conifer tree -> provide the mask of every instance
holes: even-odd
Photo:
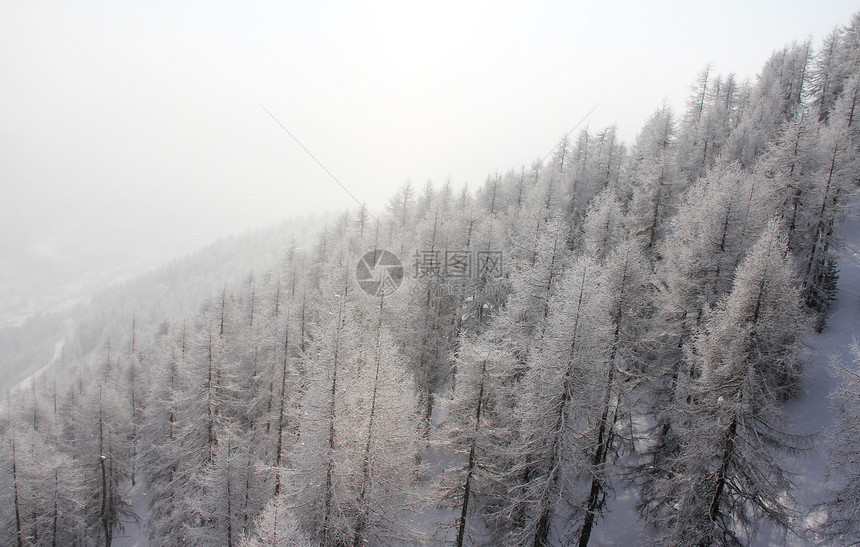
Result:
[[[835,291],[836,275],[836,249],[835,228],[837,221],[844,213],[851,196],[856,192],[856,183],[858,179],[858,159],[856,153],[856,146],[851,137],[851,127],[856,121],[855,109],[860,95],[860,77],[853,77],[837,102],[825,128],[821,131],[819,140],[821,167],[816,175],[809,208],[809,244],[802,259],[802,279],[804,296],[807,306],[820,312],[826,312]],[[818,328],[823,328],[823,322],[819,320]]]
[[[857,544],[860,540],[860,464],[857,459],[860,454],[860,380],[860,347],[855,340],[851,347],[851,362],[846,364],[837,358],[833,358],[832,365],[843,380],[835,392],[831,394],[831,398],[836,405],[837,415],[834,426],[826,435],[827,444],[829,448],[828,475],[838,486],[828,488],[819,506],[824,511],[825,519],[815,531],[819,539],[836,544]]]
[[[506,397],[504,381],[509,368],[507,356],[485,340],[472,337],[463,337],[456,359],[456,380],[452,400],[443,400],[441,428],[442,442],[459,457],[455,466],[445,469],[440,478],[441,502],[443,506],[452,508],[457,516],[452,528],[453,540],[457,546],[472,544],[471,531],[475,528],[474,521],[492,522],[489,506],[501,496],[497,490],[498,476],[505,460],[498,457],[499,452],[506,450],[506,440],[510,439],[509,409],[504,406]]]
[[[787,531],[794,527],[791,501],[793,486],[777,454],[802,447],[802,440],[788,433],[779,402],[796,392],[801,372],[800,349],[806,326],[793,267],[785,255],[786,242],[778,222],[772,221],[741,263],[732,290],[707,318],[686,352],[694,372],[686,388],[686,397],[676,400],[676,417],[673,422],[680,447],[675,456],[667,461],[664,478],[656,484],[654,501],[648,513],[663,542],[674,543],[732,545],[751,541],[762,518]]]
[[[632,192],[628,224],[633,236],[641,237],[647,254],[655,259],[658,245],[666,234],[667,222],[674,212],[682,186],[678,180],[675,155],[676,131],[674,117],[669,107],[665,104],[662,109],[655,112],[642,129],[631,154],[629,170],[627,175]]]

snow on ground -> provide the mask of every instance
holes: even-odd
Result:
[[[854,339],[860,339],[860,203],[857,203],[850,216],[841,226],[841,235],[844,245],[839,262],[838,292],[824,331],[811,336],[807,373],[800,396],[786,405],[786,411],[796,432],[811,434],[826,432],[833,420],[834,414],[828,395],[838,386],[838,380],[834,375],[830,361],[833,356],[840,356],[846,365],[850,363],[850,345]],[[808,525],[815,518],[810,512],[814,503],[819,500],[824,486],[828,447],[824,438],[816,436],[811,453],[792,458],[788,468],[796,474],[795,481],[798,488],[799,507]],[[761,538],[769,540],[760,545],[785,545],[777,538]],[[795,545],[807,545],[810,541],[797,539],[788,543]]]
[[[813,435],[825,432],[835,417],[828,396],[838,385],[838,380],[833,374],[830,362],[833,356],[841,356],[845,365],[850,363],[849,347],[853,339],[860,339],[860,202],[857,202],[849,218],[839,227],[844,246],[839,263],[840,272],[837,295],[823,333],[810,335],[806,376],[799,396],[784,407],[790,423],[790,430],[796,433]],[[604,520],[597,523],[590,544],[604,546],[630,546],[642,544],[648,532],[638,519],[634,508],[637,500],[635,492],[626,488],[620,477],[613,477],[613,485],[617,488],[616,497],[608,502],[608,510]],[[823,437],[813,436],[812,450],[786,458],[786,468],[794,474],[802,526],[814,525],[816,516],[812,510],[824,490],[828,448]],[[762,526],[754,544],[759,547],[813,545],[812,540],[799,537],[786,537],[767,526]]]
[[[63,351],[65,344],[65,337],[55,343],[53,356],[50,362],[38,369],[22,380],[15,386],[7,390],[5,399],[0,402],[0,416],[5,415],[10,405],[11,394],[19,394],[29,392],[33,389],[34,383],[44,377],[49,369],[59,362],[62,357]]]
[[[132,510],[137,517],[137,520],[123,520],[123,530],[116,532],[112,542],[112,547],[148,547],[150,544],[147,527],[148,521],[148,513],[147,494],[142,483],[138,482],[130,489],[130,501],[132,505]]]

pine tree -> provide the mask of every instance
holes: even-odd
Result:
[[[108,546],[112,543],[115,533],[120,530],[125,519],[134,518],[128,498],[127,482],[130,478],[131,447],[128,441],[130,419],[125,412],[126,408],[115,390],[111,387],[113,383],[109,374],[100,386],[92,386],[80,415],[75,418],[82,433],[77,436],[82,442],[75,447],[75,456],[81,463],[85,488],[84,497],[90,536]]]
[[[841,78],[839,72],[839,56],[843,29],[836,28],[825,37],[820,50],[813,63],[811,74],[811,86],[810,93],[812,97],[812,104],[820,121],[825,122],[837,98],[841,92]]]
[[[809,220],[809,245],[802,259],[802,279],[804,296],[807,306],[819,312],[826,312],[835,290],[836,278],[836,249],[835,228],[837,220],[844,214],[848,201],[856,189],[858,166],[855,145],[851,138],[851,126],[856,116],[855,110],[860,92],[860,77],[854,77],[837,103],[825,129],[821,133],[819,141],[821,160],[821,168],[815,177],[815,185],[812,192]],[[824,325],[821,319],[816,327],[820,330]]]
[[[0,511],[0,536],[8,540],[8,545],[67,545],[86,539],[86,516],[83,503],[84,491],[81,472],[75,461],[58,446],[35,431],[24,431],[11,428],[3,438],[4,444],[0,451],[2,495],[3,507]]]
[[[384,298],[372,304],[369,296],[351,290],[345,258],[339,276],[326,280],[323,286],[328,312],[307,355],[308,384],[302,403],[302,420],[299,433],[300,442],[291,456],[295,464],[284,472],[282,498],[299,500],[296,516],[311,538],[325,545],[337,545],[393,541],[410,537],[410,532],[402,527],[401,512],[416,500],[408,495],[417,476],[416,461],[418,441],[415,411],[417,403],[403,358],[390,333]],[[365,325],[375,323],[375,328],[365,329]]]
[[[624,219],[621,203],[618,199],[614,188],[610,187],[604,190],[593,199],[586,214],[583,224],[582,242],[585,252],[599,260],[603,259],[611,253],[617,243],[625,238]]]
[[[776,186],[771,181],[751,175],[741,170],[737,164],[718,166],[688,190],[673,221],[674,229],[670,237],[665,241],[663,253],[666,257],[666,267],[661,275],[676,301],[672,306],[681,320],[699,323],[706,306],[712,306],[730,289],[734,272],[748,246],[752,244],[760,231],[777,211],[778,197]]]
[[[831,33],[827,35],[813,64],[810,94],[812,98],[812,104],[822,122],[827,122],[840,96],[844,94],[847,81],[857,73],[860,65],[860,14],[854,14],[851,23],[844,27],[837,27]]]
[[[670,108],[664,104],[663,108],[653,114],[641,131],[632,152],[627,175],[630,181],[632,195],[628,223],[632,235],[642,238],[646,253],[653,258],[660,258],[656,254],[657,247],[665,235],[667,223],[674,212],[681,186],[678,180],[675,155],[676,131],[674,117]]]
[[[745,110],[737,126],[728,137],[722,153],[722,161],[735,161],[748,169],[752,168],[758,158],[777,135],[784,122],[791,119],[799,113],[810,86],[812,78],[811,69],[813,53],[810,41],[800,44],[794,43],[773,54],[762,69],[752,93],[749,106]]]
[[[204,466],[193,475],[192,484],[195,492],[184,500],[188,520],[183,523],[184,533],[187,542],[196,546],[222,546],[231,547],[238,544],[245,527],[248,523],[242,514],[242,503],[245,485],[241,476],[242,472],[250,472],[246,457],[240,444],[238,432],[230,429],[221,429],[211,457]]]
[[[663,542],[669,543],[734,545],[749,542],[762,518],[787,531],[794,525],[790,502],[793,488],[777,454],[801,447],[803,441],[787,433],[779,402],[796,392],[801,372],[800,349],[806,326],[793,268],[785,253],[786,241],[777,222],[771,222],[739,267],[731,293],[711,312],[686,352],[694,373],[685,389],[687,396],[676,400],[676,417],[673,422],[681,449],[665,462],[664,477],[655,487],[656,496],[649,515]]]
[[[594,400],[584,400],[575,396],[588,389],[579,389],[585,369],[592,367],[605,371],[605,343],[609,336],[602,299],[595,282],[598,269],[591,259],[584,258],[572,265],[566,276],[561,300],[541,344],[530,353],[528,372],[523,381],[520,426],[523,437],[517,451],[523,458],[515,476],[522,476],[514,483],[508,515],[514,519],[511,541],[520,544],[543,545],[547,543],[552,519],[560,512],[565,516],[563,500],[571,498],[571,491],[580,481],[586,467],[581,452],[587,448],[578,445],[576,435],[570,431],[581,423],[581,415]],[[582,498],[581,488],[576,498]]]
[[[149,532],[151,540],[179,544],[182,531],[182,524],[185,520],[182,507],[190,476],[189,464],[196,460],[198,455],[194,453],[192,462],[182,449],[189,448],[185,435],[188,431],[181,420],[184,416],[182,405],[184,380],[181,375],[185,371],[186,355],[189,350],[184,323],[177,334],[168,324],[164,324],[159,338],[161,350],[154,363],[153,386],[144,414],[144,422],[140,433],[144,449],[141,454],[140,463],[143,468],[148,492]]]
[[[460,324],[463,297],[439,287],[448,281],[447,262],[451,252],[464,250],[462,232],[449,208],[451,199],[449,190],[434,198],[430,193],[426,198],[426,213],[416,230],[416,244],[413,271],[418,283],[410,298],[409,306],[404,309],[403,326],[399,329],[400,344],[412,369],[420,399],[421,414],[424,425],[425,436],[429,435],[435,395],[451,372],[450,354],[457,342]]]
[[[851,348],[851,362],[848,366],[834,357],[832,364],[842,379],[842,384],[830,395],[838,412],[834,426],[826,435],[827,445],[830,451],[828,465],[828,476],[837,486],[828,490],[819,506],[825,514],[824,520],[815,531],[819,539],[830,543],[847,545],[860,543],[860,464],[857,459],[860,453],[860,382],[860,348],[855,340]]]
[[[593,528],[603,509],[606,497],[611,491],[608,467],[623,448],[617,438],[624,438],[618,428],[624,416],[630,413],[629,393],[650,371],[646,370],[645,359],[646,324],[651,318],[650,270],[635,241],[629,240],[621,243],[604,264],[604,274],[599,282],[607,297],[607,318],[613,330],[607,346],[606,371],[595,371],[597,380],[592,384],[602,396],[599,406],[593,407],[600,417],[588,421],[597,425],[590,433],[588,476],[592,477],[588,496],[583,506],[585,513],[579,535],[579,545],[584,547],[588,542]],[[628,438],[632,437],[632,431],[628,431]]]
[[[561,188],[563,192],[564,214],[573,234],[578,233],[582,219],[592,198],[608,187],[617,187],[621,178],[622,167],[626,160],[626,147],[618,140],[615,126],[611,126],[591,136],[586,129],[581,131],[565,165],[565,169],[560,171]],[[547,201],[548,209],[551,204]]]
[[[802,255],[809,246],[809,225],[813,204],[811,200],[815,182],[815,176],[821,165],[818,142],[821,127],[814,116],[805,111],[784,123],[779,135],[756,165],[756,172],[766,178],[773,180],[781,195],[781,216],[786,220],[789,245],[788,250],[794,255]]]
[[[452,400],[444,399],[440,429],[443,444],[458,456],[457,464],[445,470],[440,477],[440,493],[442,505],[452,508],[456,515],[454,542],[459,546],[473,543],[470,532],[474,529],[473,519],[490,521],[486,505],[499,493],[495,491],[501,461],[497,453],[506,449],[505,441],[510,438],[509,410],[503,406],[506,398],[504,381],[509,370],[508,357],[484,339],[464,336],[461,341],[456,360],[456,379]]]
[[[254,521],[254,533],[243,536],[239,544],[242,547],[278,547],[284,545],[299,547],[310,547],[314,545],[301,531],[298,521],[290,509],[288,500],[281,496],[275,496],[267,505],[263,511]]]

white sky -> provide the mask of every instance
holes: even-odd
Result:
[[[420,186],[428,179],[478,186],[490,173],[527,164],[547,151],[598,102],[588,124],[595,129],[615,122],[628,143],[664,98],[680,112],[694,76],[710,61],[719,72],[753,77],[773,50],[811,35],[815,44],[836,25],[847,24],[857,6],[850,1],[594,2],[533,1],[529,2],[263,2],[91,2],[6,0],[0,3],[0,267],[27,259],[129,261],[145,257],[160,261],[229,234],[308,212],[356,205],[262,110],[263,103],[359,198],[378,208],[408,178]]]

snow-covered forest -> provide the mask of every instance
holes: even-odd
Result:
[[[794,43],[774,52],[753,82],[703,69],[681,113],[659,104],[632,144],[619,141],[615,128],[581,128],[563,137],[549,156],[491,177],[476,191],[446,183],[403,184],[382,212],[356,207],[309,236],[289,224],[226,242],[111,291],[66,315],[33,319],[1,346],[33,374],[7,392],[0,418],[0,542],[4,545],[120,545],[132,531],[151,545],[587,545],[622,537],[663,545],[734,545],[754,543],[762,533],[793,544],[860,543],[860,349],[832,361],[840,377],[832,426],[821,432],[798,428],[786,409],[802,397],[811,362],[825,362],[808,340],[827,329],[840,277],[840,228],[857,199],[860,176],[860,14],[819,43]],[[815,499],[800,493],[796,463],[824,445],[827,461]],[[607,518],[614,510],[630,513],[626,521]]]

